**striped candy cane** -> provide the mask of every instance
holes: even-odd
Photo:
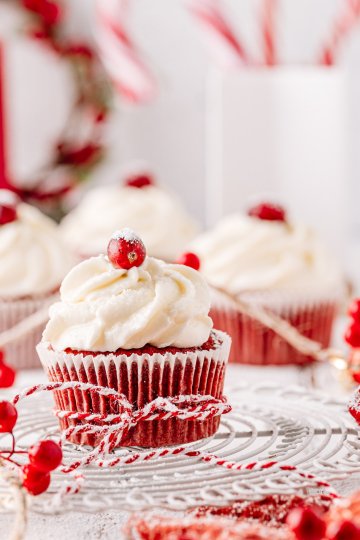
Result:
[[[126,24],[128,2],[125,0],[97,0],[97,22],[96,35],[101,59],[112,80],[117,91],[127,100],[136,103],[147,101],[153,97],[155,93],[155,82],[149,70],[141,58],[134,44],[129,36]]]
[[[250,63],[248,55],[240,41],[232,29],[230,24],[224,15],[219,5],[219,0],[188,0],[187,5],[188,9],[201,29],[207,46],[212,57],[224,68],[230,68],[239,66]]]
[[[264,63],[268,66],[272,66],[276,64],[276,56],[275,33],[276,15],[276,11],[278,0],[263,0],[261,14],[261,32],[262,36],[263,48]]]
[[[321,53],[320,59],[320,63],[324,65],[332,65],[335,63],[339,48],[344,40],[356,24],[360,19],[360,0],[345,0],[343,10],[336,19],[330,36]]]

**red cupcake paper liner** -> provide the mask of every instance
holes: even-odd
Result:
[[[4,332],[12,328],[23,320],[54,302],[58,299],[58,294],[52,294],[33,299],[5,300],[0,300],[0,333]],[[14,367],[18,369],[23,369],[40,368],[39,358],[36,351],[36,347],[40,340],[44,329],[44,325],[40,325],[21,337],[8,344],[4,347],[6,355],[6,361]]]
[[[227,300],[215,295],[210,314],[215,326],[230,335],[232,340],[232,346],[229,359],[230,362],[241,364],[262,365],[308,365],[314,362],[313,358],[298,351],[272,330],[248,316],[241,313]],[[338,302],[333,300],[329,301],[323,300],[319,302],[302,305],[277,305],[273,309],[269,305],[265,306],[293,326],[303,335],[319,343],[324,347],[328,347],[330,343],[333,324],[338,308]]]
[[[114,353],[95,353],[54,351],[48,343],[41,343],[38,347],[38,354],[50,381],[55,382],[78,381],[111,388],[125,395],[137,410],[159,396],[168,397],[193,394],[208,395],[218,399],[222,397],[224,382],[225,369],[230,347],[230,338],[222,332],[214,331],[211,336],[211,346],[173,352],[152,348],[151,353],[136,354],[129,351],[118,351]],[[217,416],[203,421],[172,419],[140,422],[132,428],[121,443],[122,446],[159,447],[187,443],[213,435],[218,428],[221,417]],[[110,414],[115,412],[106,397],[95,395],[88,391],[68,389],[54,392],[55,404],[58,410]],[[95,446],[99,442],[95,434],[73,434],[70,442]],[[83,423],[78,419],[59,418],[61,430]]]

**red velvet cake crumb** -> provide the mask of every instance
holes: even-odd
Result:
[[[191,511],[192,514],[198,517],[211,516],[227,517],[236,520],[250,519],[258,521],[263,524],[270,524],[275,527],[284,524],[290,511],[296,508],[303,508],[310,505],[316,508],[320,513],[324,513],[329,507],[332,499],[327,496],[322,495],[304,498],[294,495],[270,495],[259,501],[245,501],[239,500],[228,506],[223,507],[203,506]]]
[[[208,351],[213,350],[222,345],[222,341],[212,332],[207,342],[198,347],[192,347],[179,349],[179,348],[171,346],[170,347],[158,348],[148,344],[141,348],[133,349],[118,349],[114,352],[101,352],[101,353],[93,351],[81,351],[70,348],[65,349],[66,353],[78,354],[96,356],[100,354],[106,356],[111,355],[122,356],[120,355],[130,356],[134,354],[138,355],[142,355],[146,354],[151,356],[159,353],[163,355],[167,353],[171,354],[188,353],[194,353],[202,351]]]

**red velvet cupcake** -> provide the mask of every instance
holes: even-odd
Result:
[[[5,333],[38,311],[44,310],[58,298],[58,292],[61,281],[74,262],[61,240],[57,224],[34,207],[21,202],[13,192],[0,189],[0,333]],[[5,344],[6,357],[10,364],[16,368],[30,368],[39,367],[39,361],[36,352],[36,345],[41,337],[43,326],[40,325]]]
[[[230,339],[226,334],[212,329],[212,322],[208,315],[210,304],[208,287],[200,274],[193,269],[183,265],[170,264],[145,256],[145,249],[140,239],[128,230],[114,234],[109,244],[108,257],[101,255],[84,261],[75,267],[64,280],[61,289],[61,300],[50,309],[50,320],[37,350],[50,381],[79,381],[113,389],[124,395],[136,411],[159,396],[166,397],[193,395],[210,396],[216,399],[222,399],[225,369],[230,347]],[[141,421],[128,432],[121,442],[121,446],[157,447],[194,441],[215,434],[220,421],[220,415],[203,420],[186,420],[175,418],[159,420]],[[67,389],[55,392],[56,405],[58,410],[107,414],[119,414],[109,399],[86,390]],[[94,434],[75,434],[70,438],[74,443],[96,445],[99,441]],[[82,424],[84,420],[60,418],[61,429]]]
[[[287,219],[284,209],[276,205],[262,204],[250,210],[248,216],[234,215],[226,217],[211,231],[199,237],[191,246],[201,261],[201,271],[214,288],[210,315],[216,327],[228,333],[232,339],[230,361],[243,364],[266,365],[306,365],[314,360],[296,350],[277,334],[254,319],[240,312],[231,296],[249,304],[274,313],[292,325],[303,335],[321,343],[325,348],[330,342],[333,322],[339,306],[344,297],[344,281],[337,263],[325,252],[314,234],[308,228],[291,224]],[[222,294],[219,289],[227,292],[230,296]]]

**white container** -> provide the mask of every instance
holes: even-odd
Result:
[[[207,221],[210,227],[224,214],[243,210],[255,197],[264,195],[284,203],[293,218],[314,227],[337,254],[342,255],[347,233],[347,191],[348,187],[347,96],[346,76],[339,68],[303,67],[290,68],[280,67],[272,69],[250,69],[225,73],[213,69],[209,75],[207,93]]]
[[[72,105],[75,99],[75,90],[72,74],[68,63],[63,60],[47,46],[26,36],[24,25],[25,20],[23,11],[15,8],[14,4],[0,2],[0,46],[2,57],[0,73],[0,81],[3,97],[4,132],[7,171],[12,181],[18,185],[31,187],[34,180],[36,181],[40,170],[45,169],[52,158],[57,144],[72,112]]]

